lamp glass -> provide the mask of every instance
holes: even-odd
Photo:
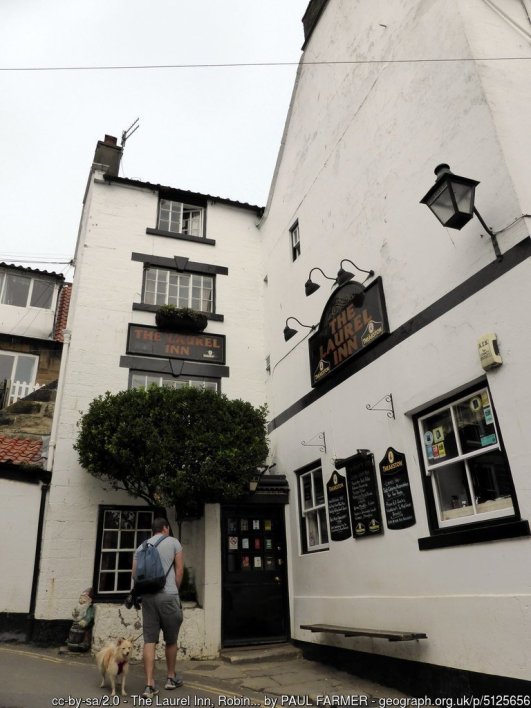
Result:
[[[450,228],[460,229],[474,217],[474,200],[475,188],[479,182],[445,171],[438,179],[436,183],[420,202],[426,204],[443,225]]]

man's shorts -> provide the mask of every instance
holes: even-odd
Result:
[[[168,644],[176,644],[178,635],[183,619],[183,614],[180,599],[178,595],[161,592],[156,594],[144,595],[142,599],[143,633],[144,643],[157,643],[159,640],[160,631],[162,628],[164,641]]]

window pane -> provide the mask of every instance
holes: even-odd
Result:
[[[5,379],[11,380],[13,372],[13,366],[15,358],[14,356],[9,354],[1,353],[0,356],[0,381],[3,381]]]
[[[432,465],[449,460],[457,455],[457,446],[451,416],[449,408],[432,415],[422,421],[422,429],[424,444],[429,465]]]
[[[122,531],[120,539],[120,547],[123,549],[136,549],[135,540],[135,535],[136,537],[135,531]]]
[[[127,572],[119,572],[117,575],[117,591],[124,592],[128,591],[131,587],[131,572],[130,570]]]
[[[302,477],[304,509],[313,506],[312,487],[311,480],[311,475],[309,474]]]
[[[100,573],[98,587],[98,592],[110,592],[114,591],[114,583],[115,573]]]
[[[115,549],[118,547],[118,531],[106,531],[103,535],[102,548]]]
[[[120,513],[119,511],[105,511],[104,520],[104,529],[116,529],[119,527]]]
[[[153,519],[153,512],[138,512],[138,529],[146,529],[151,530],[151,527]]]
[[[104,552],[101,556],[101,570],[114,570],[116,566],[116,558],[117,554],[113,552]]]
[[[317,512],[314,511],[307,514],[306,517],[308,547],[312,547],[319,544],[319,539],[317,519]]]
[[[134,529],[136,524],[136,511],[122,511],[121,517],[121,521],[120,525],[121,529]]]
[[[438,494],[441,511],[441,516],[442,520],[446,520],[474,514],[474,510],[466,474],[465,464],[462,462],[456,462],[446,466],[434,472],[434,476]]]
[[[133,561],[133,552],[122,552],[118,554],[118,569],[121,570],[127,570],[127,569],[131,570]]]
[[[326,509],[322,508],[318,511],[321,534],[321,543],[325,544],[328,543],[328,535],[327,518]]]
[[[11,274],[7,274],[5,277],[5,286],[2,298],[2,304],[5,304],[24,307],[27,305],[30,283],[30,278]]]
[[[36,358],[22,355],[18,355],[15,369],[14,380],[28,383],[32,383],[34,379],[34,374],[36,362]]]
[[[498,442],[494,424],[492,409],[487,391],[485,390],[461,402],[455,406],[455,410],[462,453],[472,452],[497,443]]]
[[[468,461],[478,513],[493,511],[500,509],[509,509],[513,508],[512,497],[512,488],[510,471],[503,455],[500,451],[495,450],[473,458]]]
[[[53,294],[54,292],[54,284],[48,281],[33,279],[33,286],[30,305],[32,306],[47,309],[51,308]]]
[[[324,488],[323,483],[322,474],[321,470],[316,470],[313,474],[314,481],[315,501],[316,505],[324,504]]]

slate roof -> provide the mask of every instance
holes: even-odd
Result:
[[[65,277],[64,275],[51,271],[16,265],[9,263],[4,262],[0,262],[0,267],[21,272],[50,276],[62,281],[64,281]]]
[[[16,438],[3,435],[0,435],[0,463],[20,464],[42,466],[43,459],[42,454],[42,450],[43,444],[42,440],[25,438]]]

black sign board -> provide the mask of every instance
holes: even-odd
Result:
[[[383,524],[378,491],[377,479],[374,464],[374,456],[370,453],[360,453],[344,460],[347,477],[347,486],[352,519],[353,534],[355,538],[362,538],[383,533]]]
[[[346,486],[345,478],[335,470],[327,484],[327,501],[331,540],[334,541],[340,541],[351,537],[352,533]]]
[[[312,386],[316,386],[326,379],[341,366],[364,351],[389,331],[381,277],[377,279],[364,290],[364,300],[361,306],[354,305],[360,294],[360,285],[351,281],[336,290],[329,299],[323,311],[318,330],[309,340],[309,354]]]
[[[188,334],[160,330],[155,327],[142,325],[130,324],[128,333],[127,354],[136,354],[173,359],[181,359],[221,364],[225,364],[225,337],[221,335],[200,333],[194,334]]]
[[[403,529],[413,526],[416,522],[408,474],[405,455],[390,447],[379,464],[387,525],[388,529]]]

